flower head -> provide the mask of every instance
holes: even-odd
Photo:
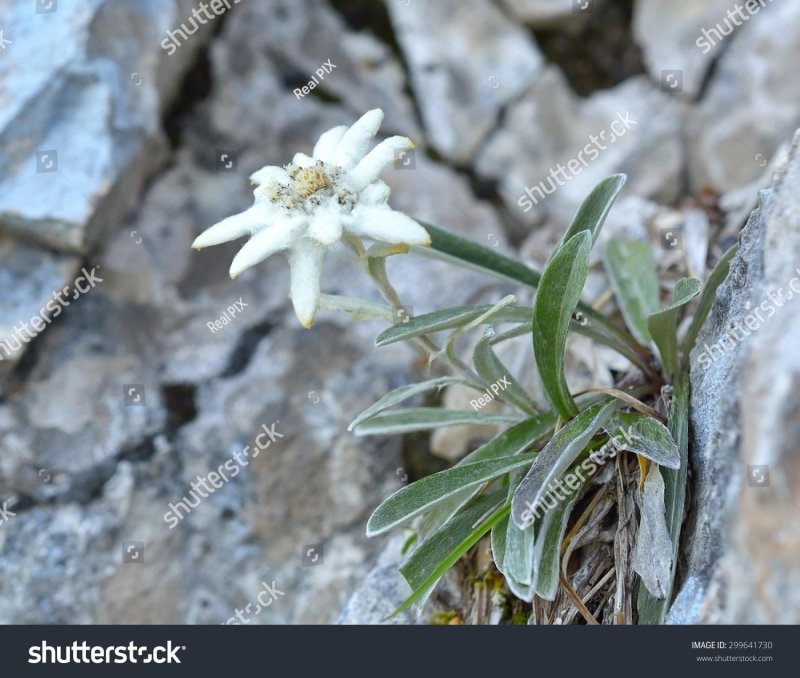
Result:
[[[430,238],[426,230],[411,218],[390,208],[388,204],[390,188],[378,177],[402,151],[413,149],[413,143],[405,137],[395,135],[368,149],[383,120],[383,112],[378,108],[366,113],[351,126],[335,127],[322,134],[314,147],[312,157],[298,152],[287,167],[265,166],[249,177],[255,185],[253,206],[212,226],[197,237],[191,247],[200,249],[250,235],[250,239],[239,251],[231,264],[230,273],[232,278],[279,251],[287,251],[291,269],[291,296],[296,316],[305,327],[310,327],[319,306],[321,266],[326,249],[345,234],[400,245],[430,245]]]

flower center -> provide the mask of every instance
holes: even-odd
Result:
[[[355,204],[355,196],[349,188],[338,184],[342,174],[342,169],[337,166],[327,165],[321,161],[317,161],[315,165],[303,168],[291,163],[285,167],[291,181],[287,187],[275,181],[265,185],[264,190],[271,202],[282,205],[286,210],[297,210],[312,211],[317,207],[321,206],[324,200],[335,196],[337,201],[345,210],[350,211]]]
[[[295,194],[300,197],[307,198],[318,192],[323,191],[328,195],[332,186],[332,181],[321,162],[320,165],[304,168],[299,168],[294,174],[290,173],[292,180],[292,188]]]

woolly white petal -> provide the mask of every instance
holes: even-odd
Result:
[[[345,181],[358,193],[372,182],[378,179],[383,171],[393,164],[400,154],[414,148],[414,144],[409,138],[401,136],[393,136],[382,141],[365,156],[347,175]]]
[[[299,152],[294,155],[291,163],[299,167],[304,168],[311,166],[315,164],[315,159],[309,156],[304,153]]]
[[[371,183],[362,190],[358,197],[359,202],[365,205],[374,206],[381,206],[386,204],[390,195],[390,188],[384,181],[378,180]]]
[[[384,115],[382,109],[373,109],[362,116],[345,132],[334,154],[333,163],[347,170],[356,165],[365,155],[373,138],[380,127]]]
[[[227,218],[210,227],[198,236],[192,244],[192,248],[199,249],[216,245],[236,239],[253,232],[267,224],[273,212],[266,203],[257,203],[245,211]]]
[[[325,247],[307,238],[302,238],[290,249],[289,260],[291,271],[291,280],[290,285],[292,301],[296,315],[304,327],[310,328],[319,305],[320,297],[320,279]]]
[[[236,277],[249,268],[259,263],[273,254],[281,250],[288,249],[297,240],[300,230],[305,224],[305,219],[300,216],[284,220],[257,232],[239,251],[233,260],[229,272],[232,279]]]
[[[326,163],[331,161],[338,145],[348,128],[344,125],[332,128],[321,135],[314,147],[312,154],[313,158],[317,160],[321,160]]]
[[[250,181],[257,184],[262,184],[274,180],[283,185],[287,185],[291,182],[288,174],[284,168],[276,166],[264,166],[249,176]]]
[[[354,235],[366,237],[392,244],[421,245],[430,245],[431,241],[428,233],[420,224],[404,214],[393,210],[387,207],[373,207],[359,204],[353,211],[353,221],[348,226],[347,230]]]
[[[330,245],[340,240],[342,233],[342,215],[336,210],[327,209],[319,212],[314,215],[307,231],[307,235],[323,245]]]

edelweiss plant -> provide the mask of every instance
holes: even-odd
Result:
[[[373,536],[401,526],[413,530],[401,570],[414,592],[399,609],[424,602],[443,574],[484,537],[489,537],[494,561],[513,593],[524,601],[553,600],[562,586],[588,622],[597,622],[570,585],[568,577],[569,541],[596,505],[597,489],[614,476],[602,471],[609,458],[618,475],[638,473],[638,534],[633,566],[641,580],[636,597],[639,623],[663,623],[671,600],[686,490],[688,443],[688,356],[735,250],[727,252],[710,275],[687,329],[679,339],[679,320],[703,286],[698,279],[684,278],[675,283],[670,301],[662,308],[655,263],[649,242],[611,240],[603,253],[603,262],[624,326],[581,301],[591,252],[606,217],[626,178],[620,174],[604,180],[589,194],[540,274],[521,262],[429,224],[422,224],[388,207],[389,188],[378,177],[399,151],[413,147],[406,137],[392,137],[367,150],[382,120],[381,110],[366,113],[351,128],[337,127],[323,134],[310,157],[298,153],[286,168],[266,167],[253,174],[255,205],[211,227],[197,238],[193,247],[200,248],[251,235],[230,266],[232,278],[281,249],[289,252],[292,302],[300,322],[309,328],[319,307],[343,310],[360,317],[392,318],[391,309],[360,300],[322,295],[319,273],[326,248],[341,239],[393,308],[403,305],[386,276],[385,257],[407,251],[409,246],[429,246],[430,253],[537,292],[533,308],[522,307],[512,295],[495,304],[458,306],[411,318],[387,328],[375,340],[378,346],[406,340],[427,353],[430,363],[442,362],[452,373],[393,390],[355,418],[350,428],[362,436],[429,430],[459,424],[501,425],[506,428],[450,468],[405,486],[384,501],[368,520],[367,533]],[[563,365],[569,332],[579,333],[624,355],[631,365],[612,388],[596,388],[576,394],[568,386]],[[502,403],[502,412],[458,411],[435,407],[397,407],[414,396],[457,384],[482,394],[499,382],[493,393]],[[536,366],[548,402],[538,403],[494,353],[499,343],[530,335]],[[466,365],[455,348],[455,339],[486,326]],[[639,467],[618,463],[620,450],[637,454]],[[617,577],[630,564],[616,561]],[[378,241],[367,251],[361,238]],[[442,348],[435,340],[447,334]]]
[[[297,317],[306,328],[310,328],[320,304],[320,274],[326,248],[344,238],[351,238],[351,244],[358,248],[357,238],[364,237],[395,245],[429,245],[430,239],[425,229],[412,219],[388,206],[389,188],[379,177],[400,151],[414,149],[411,140],[401,136],[389,137],[369,151],[369,146],[383,119],[383,112],[378,108],[365,114],[350,127],[338,126],[324,133],[314,147],[311,157],[298,152],[287,167],[265,166],[250,176],[255,185],[253,206],[212,226],[196,238],[192,248],[199,249],[251,235],[250,239],[242,248],[232,262],[230,270],[231,279],[279,251],[288,250],[291,270],[291,296]]]

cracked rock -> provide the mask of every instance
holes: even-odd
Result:
[[[495,123],[502,107],[520,95],[542,72],[543,60],[532,38],[522,29],[510,21],[487,0],[476,0],[466,3],[456,0],[416,1],[408,4],[402,0],[389,0],[388,5],[395,31],[411,74],[411,81],[430,143],[438,153],[458,165],[468,164],[483,139]]]

